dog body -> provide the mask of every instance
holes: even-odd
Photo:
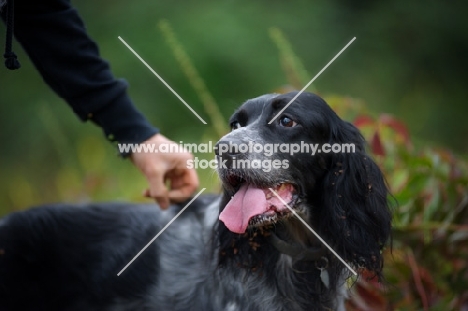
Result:
[[[217,310],[344,310],[345,281],[351,272],[328,247],[334,250],[351,268],[370,270],[380,277],[382,266],[381,251],[389,237],[391,218],[387,200],[388,193],[380,170],[364,151],[364,141],[356,128],[338,117],[321,98],[310,93],[302,94],[273,121],[268,123],[297,93],[265,95],[248,101],[235,112],[230,121],[232,132],[221,138],[217,145],[217,162],[226,164],[218,169],[223,188],[222,196],[205,195],[198,198],[152,243],[147,244],[167,225],[185,204],[173,206],[167,211],[160,211],[157,206],[119,203],[44,206],[6,216],[0,222],[0,310],[91,310]],[[223,146],[237,147],[251,143],[354,143],[357,151],[353,154],[307,153],[290,154],[281,151],[270,155],[227,149]],[[235,162],[239,160],[254,162],[276,161],[276,168],[266,173],[265,168],[239,167]],[[122,274],[116,276],[136,254],[140,254]],[[305,221],[310,228],[304,225],[298,217]]]

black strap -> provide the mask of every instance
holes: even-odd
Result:
[[[6,4],[7,9],[6,20],[6,36],[5,51],[4,55],[6,68],[12,70],[19,69],[21,66],[18,60],[16,54],[12,50],[13,27],[14,25],[14,0],[7,0],[7,6]]]

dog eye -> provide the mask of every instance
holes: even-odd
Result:
[[[287,127],[293,127],[297,126],[297,123],[293,120],[290,118],[286,116],[282,116],[281,118],[280,116],[279,122],[280,126]]]
[[[242,127],[240,123],[237,121],[233,121],[231,124],[231,130],[235,130]]]

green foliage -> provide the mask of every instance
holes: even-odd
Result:
[[[393,252],[387,250],[385,272],[388,284],[385,290],[378,290],[372,287],[365,290],[361,280],[354,290],[363,296],[373,300],[373,307],[367,310],[384,310],[386,306],[400,310],[459,310],[467,304],[466,288],[468,288],[468,268],[467,264],[468,254],[468,166],[466,161],[456,158],[449,150],[430,148],[413,148],[406,126],[389,115],[381,115],[376,119],[363,114],[355,119],[355,123],[362,131],[370,143],[370,148],[384,172],[394,198],[398,203],[394,210],[393,231]],[[359,304],[352,301],[354,306]]]
[[[292,89],[300,90],[305,85],[309,82],[310,76],[305,69],[300,60],[293,52],[291,45],[285,37],[282,31],[276,27],[272,27],[269,31],[270,37],[275,44],[279,52],[280,57],[279,57],[282,67],[283,71],[287,78],[287,80]],[[308,90],[312,92],[316,91],[311,85]]]
[[[207,88],[204,81],[201,77],[187,54],[182,46],[178,41],[172,28],[167,20],[163,20],[159,22],[159,28],[164,35],[176,58],[182,70],[201,101],[205,111],[208,114],[210,123],[214,130],[215,137],[222,137],[229,129],[227,122],[222,115],[214,98]]]
[[[468,161],[455,157],[448,149],[438,148],[414,148],[406,124],[387,114],[376,115],[369,112],[363,102],[352,98],[330,95],[324,97],[336,112],[343,118],[353,122],[363,133],[369,144],[370,151],[383,171],[393,196],[390,200],[395,203],[393,225],[393,247],[386,249],[385,286],[367,280],[365,271],[351,289],[353,293],[347,304],[348,310],[459,310],[468,304],[467,288],[468,282]],[[288,66],[283,66],[290,81],[298,81],[297,77],[302,76],[302,72],[297,70],[298,61],[292,62],[296,57],[286,43],[279,30],[275,30],[285,48],[280,49],[284,59],[290,60]]]

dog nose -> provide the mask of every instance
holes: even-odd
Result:
[[[215,153],[217,156],[221,156],[232,157],[238,155],[243,152],[240,151],[241,145],[245,144],[240,140],[238,139],[231,139],[227,140],[219,140],[215,146]]]
[[[245,144],[239,139],[234,138],[230,137],[229,140],[221,140],[216,144],[215,149],[216,156],[218,163],[220,169],[225,168],[229,169],[237,167],[236,162],[240,158],[242,158],[246,155],[242,155],[243,152],[241,150],[243,144]]]

